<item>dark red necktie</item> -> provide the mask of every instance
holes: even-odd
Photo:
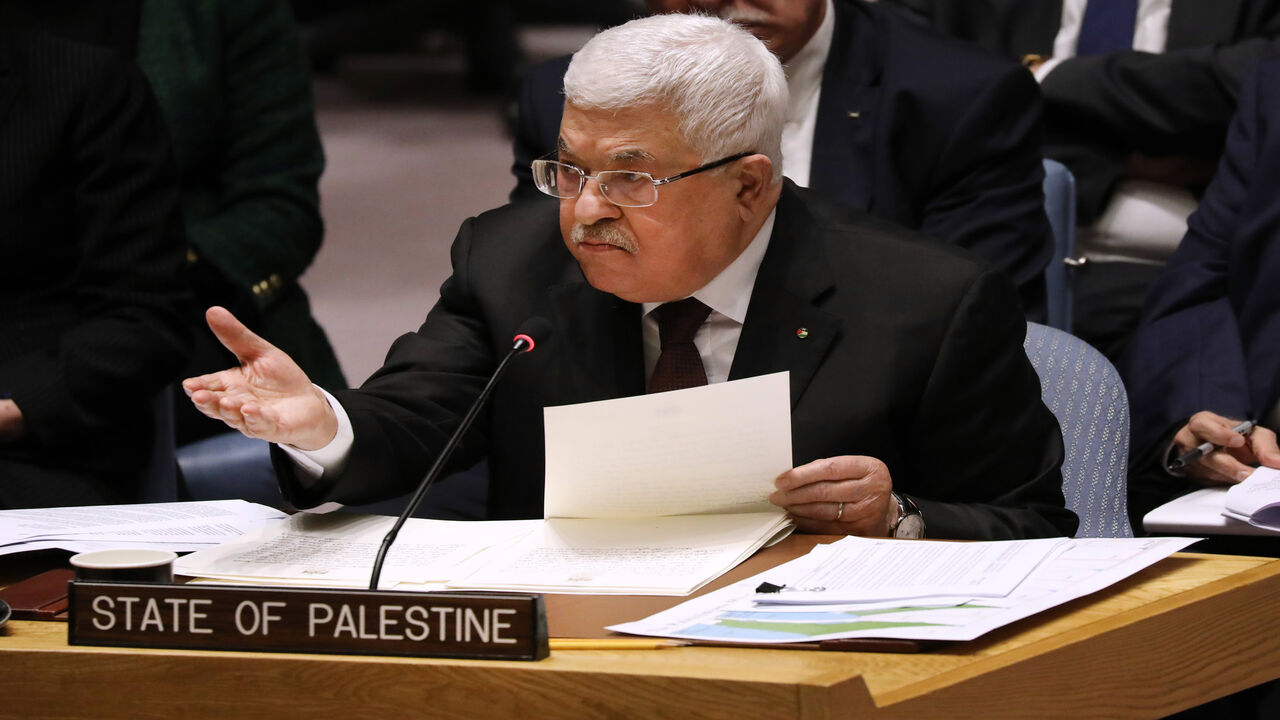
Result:
[[[650,379],[648,392],[653,393],[706,385],[707,379],[701,357],[694,343],[694,335],[710,313],[710,308],[691,297],[681,301],[663,304],[652,311],[659,326],[661,352]]]

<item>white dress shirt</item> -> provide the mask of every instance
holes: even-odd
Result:
[[[801,187],[809,187],[816,119],[821,90],[822,77],[834,33],[834,9],[832,0],[827,0],[823,20],[813,36],[805,45],[785,66],[790,102],[781,140],[783,174]]]
[[[747,248],[726,268],[710,282],[692,296],[712,310],[695,335],[694,342],[702,359],[709,384],[727,380],[740,336],[758,271],[768,245],[776,217],[776,208],[770,214]],[[658,324],[651,312],[662,303],[643,303],[642,330],[646,381],[652,374],[661,350]]]
[[[1187,219],[1197,204],[1194,194],[1182,187],[1143,180],[1122,179],[1117,184],[1106,208],[1092,226],[1079,230],[1078,252],[1093,261],[1121,261],[1157,264],[1165,263],[1187,231]],[[1143,52],[1160,53],[1165,52],[1172,0],[1139,0],[1132,49]],[[1035,76],[1041,83],[1064,60],[1075,56],[1087,0],[1063,0],[1061,26],[1054,43],[1053,57],[1036,69]]]

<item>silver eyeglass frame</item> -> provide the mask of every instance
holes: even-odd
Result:
[[[547,158],[539,158],[531,163],[531,171],[536,187],[546,195],[560,199],[572,199],[580,196],[586,185],[586,180],[595,179],[601,188],[601,195],[611,203],[620,207],[648,207],[656,204],[658,197],[657,188],[675,181],[700,173],[714,169],[756,153],[753,151],[746,151],[710,162],[687,171],[656,180],[651,174],[642,171],[622,170],[608,170],[589,175],[580,168],[574,165]],[[601,182],[600,177],[621,174],[647,177],[654,190],[653,200],[645,204],[633,204],[619,203],[608,195],[608,181]],[[577,190],[570,194],[556,194],[539,182],[540,173],[538,168],[551,165],[560,166],[572,169],[578,175],[579,181]]]

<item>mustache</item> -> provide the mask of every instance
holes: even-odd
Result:
[[[634,239],[617,227],[611,224],[599,224],[588,225],[577,223],[572,228],[570,234],[571,241],[578,245],[588,241],[594,244],[602,243],[615,246],[632,254],[637,254],[638,246]]]
[[[767,13],[754,9],[745,9],[734,7],[729,7],[709,12],[721,19],[743,25],[759,25],[768,24],[771,19]]]

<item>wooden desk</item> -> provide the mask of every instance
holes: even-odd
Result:
[[[1280,561],[1260,558],[1179,554],[1108,590],[1023,621],[975,641],[915,655],[689,647],[647,651],[561,651],[538,663],[493,662],[67,647],[65,624],[14,621],[0,631],[0,718],[209,718],[226,719],[474,717],[531,718],[661,717],[684,718],[1036,718],[1151,717],[1164,715],[1280,676]]]

